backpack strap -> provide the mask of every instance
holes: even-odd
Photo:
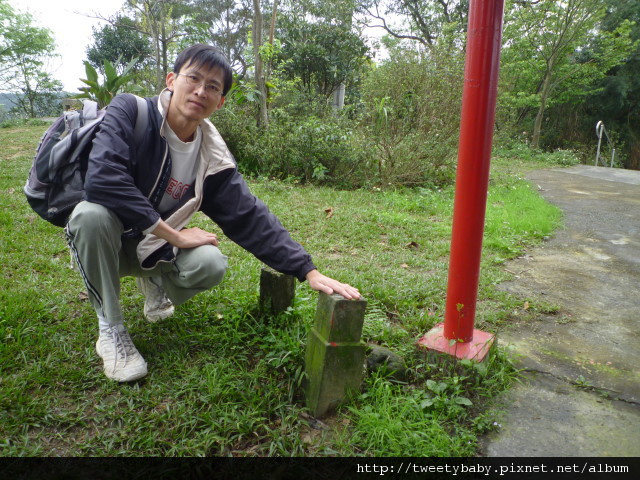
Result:
[[[148,104],[146,100],[136,95],[134,95],[137,102],[137,109],[138,107],[136,122],[134,130],[134,139],[138,145],[140,144],[143,139],[148,123]]]
[[[98,106],[97,102],[90,100],[85,100],[83,103],[82,115],[82,119],[81,126],[84,122],[92,120],[97,118],[98,114]]]

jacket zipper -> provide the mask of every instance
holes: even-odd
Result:
[[[149,194],[148,198],[151,199],[154,195],[154,194],[163,175],[165,163],[166,163],[168,157],[169,149],[168,143],[165,140],[165,151],[160,170],[155,183]]]

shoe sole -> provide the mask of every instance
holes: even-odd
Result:
[[[165,309],[165,310],[159,313],[152,314],[148,313],[145,312],[145,317],[149,322],[154,323],[159,322],[157,321],[163,320],[172,316],[174,315],[175,309],[172,305],[169,309]]]

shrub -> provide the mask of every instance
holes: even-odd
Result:
[[[526,162],[532,164],[539,164],[541,167],[545,165],[556,166],[568,166],[575,165],[580,163],[581,155],[577,152],[570,150],[560,149],[550,152],[546,152],[541,149],[536,149],[523,142],[521,138],[511,138],[504,134],[496,135],[494,143],[493,155],[505,158],[510,158],[519,162]]]
[[[345,187],[359,186],[367,182],[366,156],[357,149],[357,143],[352,140],[354,132],[344,118],[328,116],[324,118],[313,116],[294,117],[284,109],[273,110],[268,129],[260,129],[256,126],[254,118],[247,111],[233,106],[225,112],[220,111],[214,119],[218,128],[238,162],[239,167],[245,174],[270,176],[282,179],[292,179],[305,183],[311,182],[324,183]]]
[[[268,129],[260,129],[256,126],[255,105],[252,92],[238,87],[236,95],[230,95],[224,109],[216,113],[214,120],[243,173],[353,188],[366,185],[443,186],[454,183],[460,115],[463,60],[461,55],[446,55],[436,52],[427,56],[416,52],[398,51],[386,62],[371,71],[361,92],[361,100],[337,114],[324,102],[304,94],[290,84],[282,85],[272,102]]]
[[[373,71],[364,83],[363,92],[364,117],[362,123],[377,158],[377,172],[382,183],[409,185],[444,185],[453,182],[455,161],[457,151],[463,72],[462,55],[445,55],[435,51],[427,55],[419,52],[404,50],[397,50],[391,53],[391,58]]]
[[[42,119],[36,118],[32,119],[18,118],[14,118],[0,119],[0,128],[13,128],[27,126],[31,126],[48,127],[52,122]]]
[[[248,112],[246,108],[241,108],[229,101],[227,101],[224,108],[219,111],[213,116],[212,120],[215,125],[227,144],[230,150],[235,157],[239,168],[242,173],[252,175],[260,175],[262,172],[262,160],[264,156],[261,152],[260,131],[256,124],[255,116]]]
[[[270,166],[270,174],[283,178],[292,176],[304,182],[314,181],[346,186],[360,186],[366,176],[365,157],[356,149],[353,140],[354,131],[342,117],[331,117],[321,118],[314,116],[303,118],[292,118],[282,112],[275,116],[274,128],[269,132],[269,144],[273,162]]]

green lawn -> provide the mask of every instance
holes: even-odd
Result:
[[[518,376],[501,346],[493,350],[485,364],[431,364],[415,349],[415,341],[444,316],[453,190],[367,190],[343,191],[264,180],[250,181],[250,185],[313,256],[322,272],[357,286],[368,301],[363,340],[384,345],[403,355],[410,371],[407,382],[395,382],[380,373],[367,373],[361,392],[348,400],[338,413],[318,424],[305,413],[303,392],[306,333],[314,314],[317,297],[305,284],[298,284],[294,309],[276,318],[265,317],[257,310],[260,262],[223,237],[221,247],[231,260],[223,286],[188,301],[172,318],[154,325],[143,320],[141,296],[131,278],[123,280],[122,298],[129,329],[138,348],[148,362],[150,374],[144,381],[129,385],[110,382],[104,376],[95,349],[97,324],[78,273],[69,268],[69,255],[62,231],[38,218],[29,208],[21,191],[43,127],[0,128],[0,261],[0,456],[130,456],[279,455],[285,456],[360,455],[460,456],[475,455],[477,436],[492,428],[500,413],[491,400]],[[560,211],[544,202],[519,175],[528,168],[550,165],[537,158],[528,162],[507,152],[495,159],[487,210],[487,221],[476,326],[494,333],[505,328],[514,312],[528,315],[554,307],[512,297],[496,288],[496,284],[510,277],[501,264],[551,233],[560,224]],[[201,215],[193,223],[205,228],[215,228]]]

